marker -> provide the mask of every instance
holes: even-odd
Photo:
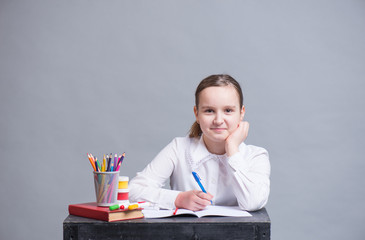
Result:
[[[114,211],[112,210],[123,209],[121,210],[125,209],[128,209],[128,206],[130,205],[126,204],[116,204],[111,206],[110,205],[109,210]]]
[[[128,206],[128,210],[132,210],[140,208],[148,207],[152,205],[150,204],[152,203],[143,201],[141,202],[136,203],[132,203]]]
[[[201,189],[204,193],[207,193],[200,180],[201,180],[199,176],[196,172],[193,171],[192,173],[196,182],[197,182]],[[212,200],[210,200],[211,204],[213,204]]]
[[[111,210],[111,211],[119,209],[119,204],[116,204],[111,206],[110,205],[109,210]]]
[[[120,204],[120,209],[125,210],[123,209],[127,209],[129,205],[127,204],[122,204],[121,206]]]
[[[126,210],[132,210],[140,208],[148,207],[152,205],[150,204],[152,203],[143,201],[141,202],[126,204],[117,204],[109,207],[110,210],[115,210],[119,208],[119,209]]]
[[[128,206],[128,210],[133,210],[138,208],[139,207],[138,204],[132,204]]]

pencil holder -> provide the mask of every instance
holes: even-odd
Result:
[[[98,206],[104,206],[106,207],[114,205],[117,203],[118,185],[119,171],[111,172],[95,172],[94,170],[94,181],[96,197],[96,201]]]

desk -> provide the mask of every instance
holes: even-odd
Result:
[[[121,239],[125,240],[134,239],[132,240],[146,239],[225,239],[265,240],[270,239],[270,219],[265,208],[255,212],[250,212],[253,217],[205,217],[201,218],[186,216],[177,216],[168,218],[152,219],[141,219],[113,222],[107,222],[70,215],[63,221],[63,232],[64,240],[99,239]]]

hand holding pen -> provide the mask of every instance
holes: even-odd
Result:
[[[192,191],[187,191],[179,193],[175,201],[175,204],[176,208],[188,209],[189,210],[196,211],[203,210],[206,206],[211,205],[211,204],[210,200],[214,197],[209,193],[205,193],[201,191],[197,190],[190,190]]]
[[[199,177],[197,173],[193,172],[194,179],[196,180],[198,184],[202,191],[197,190],[193,190],[179,193],[175,201],[175,205],[177,208],[181,208],[188,209],[194,211],[202,210],[203,209],[207,206],[213,203],[211,199],[214,197],[209,193],[207,193],[204,187],[201,182]]]

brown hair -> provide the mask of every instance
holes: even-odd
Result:
[[[229,75],[225,74],[221,74],[217,75],[212,75],[207,77],[201,81],[196,90],[195,95],[195,105],[198,110],[199,100],[199,96],[202,91],[206,88],[211,87],[226,86],[230,85],[234,87],[236,90],[239,96],[240,104],[240,108],[244,107],[243,106],[243,95],[242,90],[239,83],[233,78]],[[202,131],[199,124],[195,121],[191,127],[189,135],[189,137],[194,138],[200,137],[202,133]]]

